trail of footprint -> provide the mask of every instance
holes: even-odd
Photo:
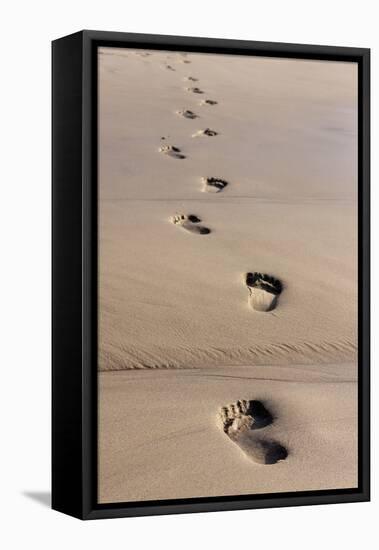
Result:
[[[177,111],[177,114],[189,119],[193,119],[198,118],[198,115],[192,111],[190,110],[185,109]]]
[[[173,223],[192,233],[204,235],[209,233],[212,231],[207,227],[200,225],[196,225],[202,220],[195,215],[191,215],[177,214],[171,218],[172,223]]]
[[[190,87],[185,89],[187,90],[187,91],[198,94],[202,94],[204,93],[200,88],[196,87]]]
[[[287,458],[288,453],[285,447],[275,440],[269,439],[256,434],[254,430],[259,430],[269,425],[273,422],[273,418],[271,414],[261,402],[256,400],[238,400],[237,402],[221,408],[219,416],[223,430],[234,443],[236,443],[247,456],[249,458],[260,464],[274,464]]]
[[[210,177],[204,177],[203,176],[202,181],[204,185],[203,191],[214,193],[218,193],[222,191],[228,185],[227,181],[220,178]]]
[[[169,156],[178,159],[185,159],[186,157],[185,155],[181,153],[181,151],[178,147],[170,145],[164,145],[159,148],[160,152]]]
[[[249,298],[249,303],[254,310],[265,312],[271,311],[276,307],[278,298],[282,291],[282,284],[278,279],[266,274],[255,272],[248,272],[245,277],[245,282],[249,290],[250,297]]]
[[[196,133],[191,136],[194,137],[207,136],[211,137],[216,136],[219,134],[216,131],[209,128],[205,128],[207,129],[197,131]]]
[[[218,102],[214,100],[209,99],[205,99],[200,102],[200,105],[209,105],[213,106],[218,104]]]

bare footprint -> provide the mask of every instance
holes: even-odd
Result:
[[[249,458],[260,464],[274,464],[287,458],[288,454],[287,450],[277,441],[266,438],[256,431],[269,425],[273,422],[273,418],[271,414],[261,402],[256,400],[239,400],[237,402],[221,408],[219,416],[223,430],[234,443],[236,443],[247,456]]]
[[[245,282],[249,290],[250,297],[249,298],[249,303],[254,310],[267,312],[273,310],[276,306],[278,297],[282,291],[282,284],[278,279],[266,274],[255,272],[248,272],[245,277]]]
[[[189,119],[193,119],[198,118],[198,115],[192,111],[190,110],[182,109],[184,110],[177,111],[177,115],[178,114],[184,117]]]
[[[196,133],[191,136],[194,137],[207,136],[211,137],[216,136],[219,134],[216,131],[209,128],[205,128],[207,129],[197,131]]]
[[[173,223],[192,233],[204,235],[209,233],[212,231],[207,227],[200,225],[196,225],[202,220],[195,215],[191,215],[177,214],[171,218],[172,223]]]
[[[184,80],[189,81],[197,82],[200,79],[190,76],[186,76],[188,77],[184,77]]]
[[[177,147],[169,145],[164,145],[159,148],[159,151],[162,153],[174,158],[181,159],[185,159],[186,157],[185,155],[181,153],[181,150]]]
[[[173,71],[175,71],[175,69],[170,65],[166,65],[166,69]]]
[[[200,88],[196,87],[190,87],[186,89],[188,90],[187,91],[198,94],[202,94],[204,93]]]
[[[207,192],[217,193],[223,191],[226,186],[229,185],[227,181],[220,178],[210,177],[203,177],[202,180],[204,186],[203,190]]]
[[[209,99],[205,99],[207,100],[202,100],[200,103],[200,105],[217,105],[218,103],[217,101]]]

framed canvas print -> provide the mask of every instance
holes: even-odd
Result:
[[[85,31],[53,41],[53,509],[84,519],[361,501],[369,500],[369,49]]]

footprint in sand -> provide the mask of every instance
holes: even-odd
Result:
[[[159,148],[160,152],[169,156],[178,159],[185,159],[186,157],[185,155],[181,153],[181,150],[177,147],[170,145],[164,145]]]
[[[175,71],[175,69],[170,65],[166,65],[166,69],[173,71]]]
[[[202,100],[200,103],[200,105],[217,105],[218,103],[217,101],[209,99],[205,99],[207,100]]]
[[[227,181],[220,178],[210,177],[203,177],[202,179],[203,185],[204,183],[203,191],[208,192],[214,193],[218,193],[224,190],[224,188],[228,185]]]
[[[193,119],[198,118],[198,115],[192,111],[190,110],[185,109],[177,111],[177,114],[189,119]]]
[[[249,301],[250,305],[254,310],[267,312],[272,310],[276,307],[278,298],[282,291],[282,284],[278,279],[266,274],[255,272],[248,272],[245,277],[245,282],[248,288],[250,296],[249,297]]]
[[[196,137],[207,136],[211,137],[219,135],[218,134],[218,132],[209,128],[205,128],[207,129],[197,131],[196,133],[192,135],[192,137]]]
[[[204,93],[200,88],[196,87],[190,87],[185,89],[187,89],[187,91],[198,94],[202,94]]]
[[[182,62],[182,63],[189,64],[191,63],[191,61],[187,59],[183,59]]]
[[[287,458],[288,454],[286,448],[276,441],[271,439],[266,438],[255,432],[273,423],[273,418],[271,414],[261,402],[257,400],[238,400],[237,402],[221,408],[219,416],[223,430],[234,443],[236,443],[247,456],[247,457],[260,464],[274,464]]]
[[[197,82],[200,79],[190,76],[186,76],[188,77],[184,77],[184,80],[189,81]]]
[[[202,220],[195,215],[191,215],[177,214],[171,218],[172,223],[173,223],[192,233],[204,235],[209,233],[212,231],[207,227],[200,225],[196,225]]]

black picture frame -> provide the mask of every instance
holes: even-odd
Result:
[[[367,501],[370,497],[370,205],[370,49],[359,48],[275,43],[218,39],[122,33],[85,30],[56,40],[52,44],[52,116],[53,195],[52,200],[53,220],[52,365],[52,509],[83,519],[90,519],[290,506]],[[359,383],[359,488],[256,495],[200,498],[109,504],[98,504],[96,495],[97,477],[97,164],[97,68],[96,51],[99,46],[108,46],[247,55],[259,55],[292,58],[349,61],[358,62],[359,142],[358,162],[359,178],[358,220],[359,234],[359,310]]]

